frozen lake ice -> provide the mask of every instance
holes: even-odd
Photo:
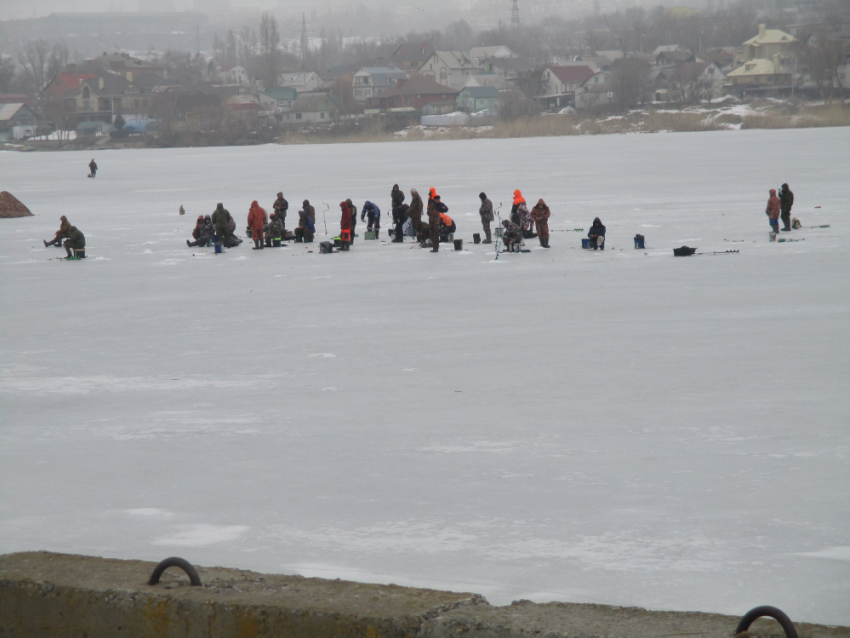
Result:
[[[2,375],[0,379],[0,553],[36,549],[153,560],[176,554],[198,564],[478,592],[497,605],[523,598],[740,614],[759,604],[777,605],[795,620],[850,625],[850,271],[847,198],[850,128],[413,143],[0,154],[0,185],[28,205],[36,217],[0,220]],[[389,219],[389,191],[395,181],[404,189],[437,187],[458,225],[466,251],[434,254],[416,247],[358,240],[349,254],[320,255],[314,245],[252,252],[246,244],[220,255],[185,247],[196,216],[224,202],[242,229],[253,198],[268,209],[281,189],[295,210],[308,197],[336,235],[341,199],[375,200]],[[515,187],[532,203],[545,197],[553,214],[552,232],[551,250],[499,256],[472,241],[481,190],[506,212]],[[806,226],[830,224],[830,228],[794,231],[795,243],[768,243],[766,193],[786,180],[797,196],[793,213]],[[88,260],[63,263],[59,248],[43,249],[63,213],[86,234]],[[580,240],[597,214],[608,226],[608,251],[581,251]],[[682,244],[738,254],[674,258],[671,249]],[[84,178],[93,155],[101,168],[96,180]],[[647,236],[647,250],[633,249],[634,233]]]

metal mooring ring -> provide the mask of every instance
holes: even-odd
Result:
[[[735,632],[737,634],[747,631],[752,623],[757,619],[761,617],[769,617],[773,618],[779,622],[785,632],[787,638],[798,638],[797,632],[790,618],[783,612],[777,608],[770,606],[760,606],[751,610],[744,615],[739,623]]]
[[[203,586],[198,574],[194,567],[186,560],[178,557],[169,557],[160,562],[156,567],[153,572],[148,583],[150,585],[156,585],[164,571],[170,567],[180,567],[188,576],[192,586]]]

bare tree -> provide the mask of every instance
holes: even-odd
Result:
[[[27,42],[17,55],[19,64],[22,69],[22,74],[29,93],[35,97],[41,114],[45,114],[45,95],[44,90],[50,78],[48,77],[51,55],[50,47],[44,39]]]
[[[611,89],[614,93],[613,102],[618,111],[625,111],[643,102],[649,86],[649,65],[638,58],[622,58],[616,60],[612,63],[610,71],[611,79]]]
[[[277,24],[273,15],[267,11],[262,14],[259,29],[259,49],[258,64],[259,76],[265,88],[276,86],[281,69],[280,35],[277,28]]]
[[[828,103],[834,99],[837,90],[841,85],[839,78],[839,70],[845,63],[849,48],[846,42],[840,38],[829,28],[822,26],[816,29],[809,37],[799,43],[796,48],[796,52],[823,100]]]
[[[256,33],[249,27],[244,27],[239,35],[237,54],[237,63],[245,68],[249,78],[253,80],[258,76],[257,69],[257,55],[258,43]]]

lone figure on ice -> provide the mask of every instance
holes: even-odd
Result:
[[[90,174],[89,175],[90,178],[95,178],[98,167],[94,159],[92,159],[88,166],[90,170]]]
[[[601,222],[600,218],[596,217],[593,222],[593,224],[589,231],[588,236],[590,239],[590,243],[594,250],[604,250],[604,244],[605,240],[606,228]]]
[[[786,232],[791,230],[791,211],[794,201],[794,195],[787,183],[783,183],[779,192],[779,195],[781,212],[780,216],[783,223],[782,231]]]
[[[779,230],[778,222],[781,210],[781,203],[779,197],[777,197],[775,189],[769,189],[769,197],[766,209],[766,213],[769,219],[769,224],[771,228],[771,233],[776,234]]]
[[[479,210],[483,229],[485,233],[485,238],[481,243],[488,244],[492,244],[490,223],[494,221],[493,206],[491,200],[489,200],[484,192],[480,192],[479,196],[481,203]]]
[[[50,242],[43,240],[45,247],[51,246],[62,247],[62,240],[69,236],[71,226],[66,217],[64,215],[60,217],[60,228],[55,234],[54,239]]]

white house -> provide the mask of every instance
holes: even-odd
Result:
[[[577,110],[598,107],[609,103],[613,100],[614,95],[610,81],[611,77],[609,72],[604,71],[595,74],[583,82],[575,91],[575,107]]]
[[[549,108],[561,108],[573,102],[576,90],[588,79],[597,72],[588,65],[574,65],[564,66],[554,65],[546,68],[543,73],[544,88],[543,94],[536,99]]]
[[[463,52],[435,51],[418,68],[417,73],[434,81],[439,84],[460,90],[468,78],[479,74],[481,70],[476,61],[471,57]]]
[[[325,84],[315,72],[285,72],[279,76],[279,85],[294,88],[299,94],[316,92],[323,88]]]
[[[404,71],[394,66],[383,66],[381,67],[365,67],[356,72],[352,78],[352,87],[354,99],[359,102],[363,102],[388,89],[397,85],[399,80],[405,80],[409,77]]]
[[[247,71],[242,65],[228,65],[220,67],[218,74],[219,80],[224,84],[248,84],[249,82]]]
[[[299,95],[295,101],[291,110],[282,114],[281,119],[284,123],[293,124],[320,123],[331,123],[337,116],[338,108],[329,95],[321,93],[316,93],[307,95]]]

